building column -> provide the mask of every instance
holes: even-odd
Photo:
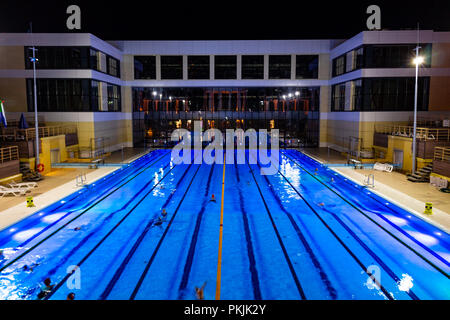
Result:
[[[210,55],[210,80],[214,80],[215,75],[214,70],[215,72],[215,64],[214,55]]]
[[[162,56],[158,55],[156,57],[156,80],[161,80],[161,57]]]
[[[264,55],[264,80],[268,80],[269,78],[269,55]]]
[[[237,55],[237,80],[241,80],[242,78],[241,72],[242,68],[241,65],[242,67],[242,55]]]
[[[182,64],[183,70],[183,80],[188,80],[188,57],[185,55],[183,55],[183,62],[182,60],[183,66]]]
[[[291,55],[291,78],[289,79],[294,80],[296,79],[296,55]]]

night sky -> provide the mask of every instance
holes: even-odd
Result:
[[[106,40],[183,40],[268,39],[311,39],[348,38],[366,29],[366,8],[373,3],[381,7],[381,25],[383,29],[415,29],[419,21],[421,29],[432,29],[438,31],[450,31],[450,1],[436,1],[432,0],[422,1],[325,1],[312,0],[282,1],[184,1],[180,3],[168,0],[162,1],[149,0],[139,1],[128,0],[119,2],[111,1],[37,1],[31,2],[2,0],[0,4],[0,32],[27,32],[28,21],[33,21],[33,32],[73,32],[66,29],[66,7],[71,4],[78,4],[81,9],[81,30],[76,32],[88,32]]]

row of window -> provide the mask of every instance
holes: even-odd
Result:
[[[115,77],[120,77],[120,61],[96,49],[89,47],[60,47],[40,46],[36,48],[36,56],[37,60],[36,65],[36,69],[90,69],[105,73]],[[33,53],[30,47],[25,47],[25,66],[28,70],[33,68],[33,64],[31,60]]]
[[[409,77],[403,78],[364,78],[350,81],[332,86],[332,90],[331,111],[414,111],[415,82],[415,78]],[[418,83],[418,111],[425,111],[428,109],[429,93],[429,77],[420,77]]]
[[[86,79],[37,79],[37,101],[38,111],[45,112],[96,112],[100,111],[111,112],[121,111],[121,87],[96,80]],[[27,79],[27,89],[28,111],[34,111],[34,86],[33,79]]]
[[[214,79],[237,79],[237,56],[233,55],[218,55],[214,57]],[[241,79],[264,79],[264,55],[243,55],[241,65]],[[189,80],[210,79],[210,56],[205,55],[203,56],[187,56],[187,76]],[[318,79],[318,55],[296,55],[295,76],[296,79]],[[291,55],[271,55],[269,58],[269,79],[291,79]],[[167,80],[176,79],[183,79],[183,56],[160,56],[161,62],[161,79]],[[135,79],[156,79],[156,56],[134,56],[134,69]]]
[[[225,118],[208,119],[204,118],[202,120],[196,119],[158,119],[156,115],[145,116],[140,114],[133,114],[133,141],[135,146],[144,146],[144,139],[147,145],[164,145],[164,143],[170,141],[172,132],[176,129],[183,128],[192,131],[196,122],[201,120],[203,130],[214,128],[221,130],[223,132],[227,129],[241,129],[245,131],[253,128],[265,129],[269,131],[273,129],[278,129],[280,134],[280,145],[286,144],[291,146],[314,147],[318,147],[319,133],[319,117],[311,118],[303,113],[298,112],[286,119],[282,118],[271,118],[269,114],[265,114],[267,118],[250,119],[235,118],[232,116]]]
[[[362,68],[409,68],[414,67],[413,62],[416,53],[415,52],[416,44],[390,45],[380,45],[364,45],[348,52],[334,59],[332,63],[332,73],[333,77]],[[421,44],[420,53],[425,59],[423,67],[431,67],[431,58],[432,44]]]
[[[211,88],[133,88],[133,111],[140,111],[248,111],[278,111],[282,112],[287,111],[318,111],[320,91],[319,87],[312,87],[258,88],[233,88],[229,87],[221,88]]]

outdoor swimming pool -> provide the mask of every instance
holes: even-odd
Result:
[[[35,299],[45,278],[49,277],[55,286],[47,299],[65,299],[69,292],[75,292],[77,299],[195,299],[195,288],[205,284],[205,299],[215,299],[217,291],[217,272],[220,264],[220,299],[450,299],[450,238],[448,234],[347,179],[298,151],[281,150],[279,173],[271,176],[261,176],[258,165],[217,164],[213,165],[173,165],[169,150],[156,150],[35,214],[0,232],[0,248],[4,249],[5,258],[0,264],[0,299]],[[70,288],[74,274],[70,274],[74,265],[79,267],[80,289]],[[165,222],[158,226],[154,224],[163,208],[168,212]],[[377,279],[377,286],[368,280],[370,275]],[[221,206],[222,185],[224,189],[223,211]],[[209,201],[213,193],[218,202]],[[223,216],[223,234],[219,231]],[[25,265],[33,270],[24,270]]]

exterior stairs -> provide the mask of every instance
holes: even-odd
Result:
[[[428,183],[430,180],[430,176],[433,167],[432,164],[428,164],[427,166],[420,169],[414,173],[412,174],[408,174],[407,176],[407,180],[414,182],[421,182]]]
[[[22,180],[25,181],[39,181],[43,179],[41,175],[37,172],[34,172],[29,169],[29,167],[22,164],[20,166],[20,171],[22,174]]]

